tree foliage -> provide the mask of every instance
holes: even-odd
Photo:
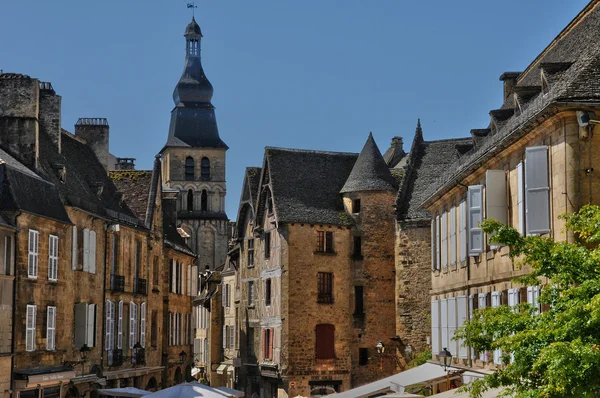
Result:
[[[515,280],[524,285],[537,285],[544,281],[539,300],[545,310],[538,314],[532,305],[523,302],[516,308],[502,306],[474,311],[473,319],[465,323],[455,334],[455,339],[462,338],[476,350],[482,352],[502,349],[502,359],[506,366],[490,375],[465,387],[473,397],[478,397],[489,388],[503,387],[507,395],[526,398],[541,397],[545,398],[564,397],[600,397],[600,207],[588,205],[575,214],[560,216],[566,220],[567,229],[574,232],[576,242],[556,242],[548,237],[532,236],[523,237],[513,228],[505,226],[495,220],[486,220],[482,225],[483,230],[492,236],[491,242],[510,246],[510,255],[517,264],[531,266],[532,272]]]

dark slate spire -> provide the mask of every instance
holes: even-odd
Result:
[[[227,148],[227,145],[219,137],[214,108],[211,102],[213,94],[213,87],[205,74],[201,63],[200,46],[202,35],[200,27],[193,18],[186,28],[184,35],[186,39],[186,54],[184,71],[173,92],[175,107],[172,113],[168,141],[166,146],[183,146],[221,148]]]
[[[395,181],[378,148],[373,138],[371,132],[360,154],[355,163],[349,176],[340,192],[341,193],[365,191],[375,191],[390,190],[395,191]]]

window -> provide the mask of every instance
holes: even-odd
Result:
[[[474,185],[468,187],[467,205],[468,211],[467,223],[468,233],[468,251],[470,256],[477,256],[484,252],[484,246],[483,232],[479,225],[483,220],[483,206],[482,185]]]
[[[187,157],[185,163],[185,180],[188,181],[193,181],[194,179],[194,159],[191,157]]]
[[[46,349],[50,351],[55,350],[55,341],[56,319],[56,306],[47,306],[46,333]]]
[[[316,342],[315,359],[335,359],[335,348],[334,346],[335,342],[334,335],[335,329],[334,325],[330,324],[317,324],[316,327]]]
[[[458,296],[456,301],[457,305],[457,328],[461,327],[467,319],[467,296]],[[458,339],[458,357],[462,359],[466,359],[468,355],[468,348],[464,339]]]
[[[137,240],[134,243],[134,268],[133,272],[134,282],[134,291],[136,294],[139,290],[138,291],[139,285],[138,287],[139,280],[138,282],[140,272],[141,272],[140,268],[141,258],[141,241]]]
[[[254,283],[253,281],[249,281],[248,284],[248,302],[249,306],[254,306]]]
[[[159,283],[159,258],[158,256],[154,256],[153,259],[153,285],[157,287],[158,287]]]
[[[354,199],[352,203],[352,213],[356,214],[360,213],[361,209],[361,200],[359,199]]]
[[[256,356],[255,351],[254,332],[254,328],[250,327],[248,327],[247,332],[247,344],[248,356],[250,357],[254,357]]]
[[[115,303],[108,300],[106,301],[105,310],[106,317],[105,322],[105,350],[111,352],[114,348],[114,344],[115,322]]]
[[[207,157],[203,157],[201,161],[201,180],[206,181],[210,180],[210,161]]]
[[[353,252],[353,256],[356,260],[362,258],[362,247],[361,236],[354,236]]]
[[[37,305],[27,305],[26,310],[26,351],[35,351],[36,327],[36,313]]]
[[[79,268],[78,265],[78,256],[79,252],[78,247],[78,238],[77,227],[73,225],[72,230],[72,270],[76,270]]]
[[[432,271],[439,270],[439,262],[438,260],[439,256],[437,255],[439,248],[438,239],[439,235],[437,217],[434,215],[432,215],[431,226],[431,255]]]
[[[208,211],[208,195],[206,190],[202,190],[201,195],[201,211]]]
[[[96,273],[96,235],[95,231],[85,228],[83,231],[83,272]]]
[[[450,352],[457,353],[457,342],[454,338],[454,334],[457,328],[457,297],[451,297],[447,299],[448,312],[447,316],[448,328],[447,346],[443,346],[448,348]]]
[[[316,251],[323,253],[334,253],[333,244],[333,231],[317,231],[317,246]]]
[[[506,172],[503,170],[486,170],[486,219],[493,219],[507,225],[507,215],[508,211],[507,204],[507,195]],[[500,246],[492,245],[492,248],[497,248]]]
[[[525,179],[525,195],[526,231],[527,235],[538,235],[550,232],[550,210],[548,154],[548,148],[544,146],[526,148]]]
[[[540,313],[540,305],[539,300],[540,290],[540,286],[531,286],[527,287],[527,302],[532,305],[535,309],[535,313],[538,314]]]
[[[254,239],[248,239],[247,242],[248,247],[247,249],[247,253],[248,259],[247,257],[248,262],[248,266],[253,266],[254,264]]]
[[[498,291],[494,291],[491,295],[491,307],[499,307],[501,304],[501,293],[503,292]],[[494,357],[493,355],[494,364],[502,364],[502,351],[501,349],[498,349],[494,350]]]
[[[28,248],[29,246],[28,255],[28,278],[37,279],[38,273],[38,266],[39,236],[39,232],[35,230],[29,230],[29,237]]]
[[[519,222],[518,226],[518,230],[521,235],[525,235],[525,205],[524,198],[525,194],[524,173],[524,165],[522,161],[516,166],[517,178],[517,198],[518,218]]]
[[[441,348],[448,347],[448,300],[445,298],[440,300],[440,319],[441,341]]]
[[[138,342],[137,328],[138,322],[138,307],[134,302],[130,302],[129,307],[129,348],[132,349],[134,345]]]
[[[223,327],[222,334],[222,346],[223,348],[227,348],[228,340],[228,333],[229,329],[228,326],[224,325]]]
[[[368,365],[368,361],[369,357],[368,358],[369,353],[368,352],[368,348],[359,348],[359,366],[364,366]]]
[[[145,347],[146,341],[146,304],[147,303],[143,302],[140,307],[140,337],[139,342],[142,347]]]
[[[268,360],[272,360],[273,358],[273,329],[271,328],[266,328],[268,329],[263,329],[263,347],[262,345],[263,353],[263,359]]]
[[[111,274],[115,275],[119,273],[118,266],[119,241],[119,236],[113,233],[113,234],[109,235],[111,236],[111,252],[110,256],[111,266]]]
[[[333,303],[333,274],[329,273],[319,272],[318,275],[318,303]]]
[[[123,318],[124,304],[122,300],[118,302],[118,308],[117,329],[117,349],[122,349],[123,343],[122,345],[123,337]]]
[[[151,320],[151,347],[156,348],[158,344],[158,310],[154,310],[152,311]]]
[[[449,264],[453,265],[456,264],[456,207],[452,206],[449,213]]]
[[[193,211],[194,199],[194,194],[192,189],[189,189],[187,193],[187,211]]]
[[[448,264],[448,233],[447,235],[448,228],[447,211],[443,211],[441,215],[441,226],[440,230],[441,236],[441,264],[442,268],[447,268]]]
[[[466,225],[467,221],[466,206],[466,200],[461,200],[459,204],[459,261],[466,261],[467,255],[467,232]]]
[[[230,327],[229,325],[229,348],[235,348],[235,326],[231,325]]]
[[[96,313],[97,307],[95,304],[81,303],[77,303],[75,306],[75,348],[80,349],[85,343],[89,348],[95,347],[96,337]]]
[[[11,275],[12,271],[12,236],[5,236],[4,257],[4,275]]]
[[[271,304],[271,279],[267,279],[265,282],[265,304],[266,306],[270,306]]]
[[[478,309],[482,309],[487,307],[488,305],[488,294],[486,293],[479,293],[478,296]],[[486,362],[488,361],[488,357],[487,352],[480,352],[479,356],[481,361]]]
[[[271,233],[269,232],[265,232],[264,237],[264,257],[265,259],[269,259],[270,258],[271,244]]]
[[[231,293],[230,284],[221,283],[222,301],[222,306],[225,307],[230,307],[230,299]]]
[[[363,314],[364,312],[364,303],[363,286],[356,286],[354,287],[355,295],[355,304],[354,313],[357,314]]]

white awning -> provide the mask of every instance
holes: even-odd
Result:
[[[218,368],[217,369],[217,374],[223,374],[228,367],[230,365],[226,364],[220,364]]]
[[[193,376],[193,378],[196,374],[200,373],[200,369],[196,367],[192,368],[191,372],[191,376]]]

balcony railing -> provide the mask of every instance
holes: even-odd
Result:
[[[108,362],[109,366],[121,366],[123,363],[123,353],[122,349],[114,349],[116,350],[108,351]]]
[[[141,365],[146,365],[145,350],[144,348],[138,348],[136,354],[132,356],[132,364]]]
[[[116,292],[124,292],[125,283],[125,279],[124,276],[115,274],[111,274],[110,279],[110,290]]]
[[[147,280],[145,279],[139,278],[135,278],[135,280],[134,293],[138,294],[147,295]]]

